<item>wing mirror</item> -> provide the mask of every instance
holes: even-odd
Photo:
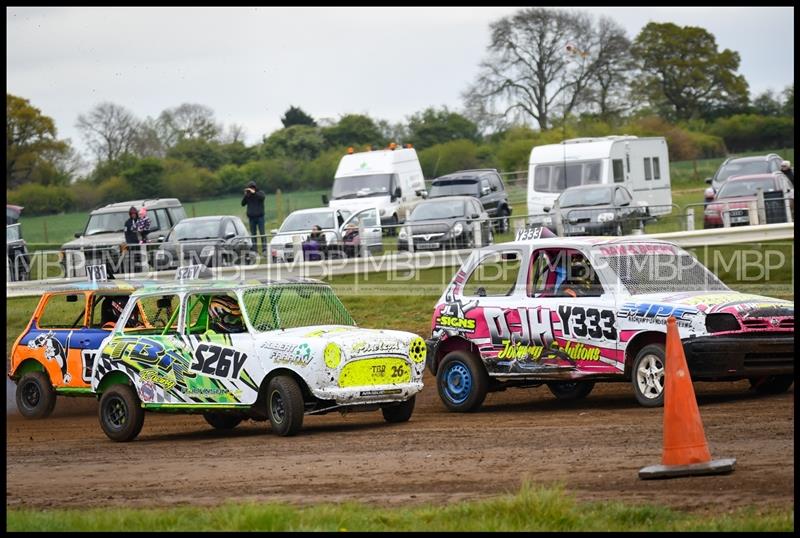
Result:
[[[402,194],[401,188],[399,187],[397,187],[394,192],[392,198],[395,199],[401,198]]]
[[[234,232],[227,232],[229,233],[225,234],[224,239],[227,240],[233,239],[236,235]]]
[[[81,232],[75,232],[74,235],[75,238],[79,238],[84,234]]]
[[[280,232],[279,231],[278,229],[274,229],[270,230],[270,233],[274,235],[276,235]]]
[[[707,184],[711,184],[712,182],[712,178],[708,177],[710,178],[706,178],[705,181]]]
[[[549,213],[551,208],[549,207],[543,207],[543,211],[546,213]]]

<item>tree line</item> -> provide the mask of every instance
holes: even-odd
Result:
[[[54,121],[23,97],[7,94],[7,200],[26,206],[26,215],[91,209],[101,204],[135,198],[175,196],[186,202],[241,192],[242,185],[255,180],[266,192],[329,188],[339,160],[349,146],[358,150],[384,148],[389,142],[410,143],[417,148],[425,176],[430,178],[461,169],[490,166],[504,171],[525,170],[531,147],[573,137],[618,134],[667,137],[672,160],[718,157],[734,152],[793,146],[793,84],[779,93],[768,91],[751,98],[747,81],[738,72],[739,54],[718,48],[713,35],[703,28],[649,22],[632,41],[614,20],[569,10],[529,8],[490,24],[490,43],[476,79],[463,91],[463,111],[433,106],[408,116],[404,122],[393,123],[361,114],[345,114],[334,120],[317,119],[299,107],[291,106],[280,119],[284,127],[266,135],[257,144],[247,145],[243,126],[221,124],[210,107],[186,102],[143,120],[120,104],[103,102],[77,117],[76,127],[91,155],[88,164],[68,140],[59,139]]]

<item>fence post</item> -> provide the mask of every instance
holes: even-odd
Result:
[[[750,224],[759,224],[767,221],[766,216],[764,196],[763,189],[757,187],[756,194],[756,222],[754,223],[752,217]]]
[[[275,193],[276,213],[277,220],[279,226],[283,221],[282,198],[282,193],[280,188],[278,188]]]
[[[48,237],[47,220],[43,220],[43,228],[44,242],[45,244],[49,243]]]
[[[306,260],[304,258],[301,239],[300,235],[293,235],[292,238],[294,262],[297,262],[299,257],[301,262]]]
[[[686,209],[686,230],[689,231],[693,231],[694,229],[694,208],[690,207]]]
[[[564,231],[563,222],[561,214],[560,209],[555,211],[551,210],[551,214],[553,214],[554,223],[556,228],[556,234],[559,236],[564,236]]]
[[[192,217],[196,217],[196,207],[193,203],[192,208]]]
[[[364,224],[363,219],[359,219],[358,227],[358,231],[360,256],[365,258],[368,257],[369,251],[367,243],[365,236],[365,228]]]
[[[723,208],[722,213],[723,228],[728,228],[731,226],[730,219],[730,213],[729,204],[730,203],[726,202]]]
[[[758,204],[758,199],[752,200],[748,203],[748,209],[749,225],[756,225],[760,223],[760,218]]]
[[[791,223],[793,222],[793,220],[791,212],[791,208],[790,199],[784,193],[784,199],[783,197],[786,214],[786,222]]]
[[[473,239],[474,239],[473,243],[475,248],[481,248],[483,245],[482,228],[480,219],[473,222]]]

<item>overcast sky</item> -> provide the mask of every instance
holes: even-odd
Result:
[[[7,8],[7,92],[25,98],[55,120],[61,138],[70,138],[79,149],[85,148],[74,125],[78,115],[107,100],[125,106],[140,118],[157,116],[162,110],[187,102],[211,106],[219,121],[244,125],[248,144],[281,127],[280,118],[290,105],[299,106],[316,118],[336,119],[344,113],[364,113],[396,123],[429,106],[462,107],[461,93],[474,78],[488,43],[488,24],[520,8],[248,8]],[[794,50],[794,8],[647,8],[579,8],[593,15],[608,15],[620,23],[632,39],[649,20],[704,27],[715,35],[719,47],[733,49],[741,55],[740,73],[747,77],[752,95],[768,89],[782,90],[793,82]]]

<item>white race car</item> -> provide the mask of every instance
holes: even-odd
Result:
[[[269,420],[274,432],[290,436],[300,430],[305,413],[323,413],[335,410],[381,410],[388,422],[408,421],[413,412],[416,393],[421,390],[426,350],[424,340],[410,332],[360,329],[328,285],[314,280],[255,281],[235,282],[198,280],[145,287],[133,293],[112,334],[101,343],[99,356],[92,371],[91,389],[100,398],[99,423],[108,437],[116,441],[130,441],[142,430],[144,410],[201,413],[214,428],[231,429],[245,419]]]
[[[542,229],[522,230],[515,241],[476,250],[462,266],[434,308],[427,360],[428,367],[437,378],[438,393],[451,411],[467,411],[479,408],[487,392],[513,386],[537,386],[545,382],[558,399],[575,399],[587,396],[596,381],[631,381],[637,401],[644,406],[662,405],[666,319],[675,317],[693,380],[707,381],[749,379],[757,392],[774,393],[786,391],[794,381],[794,322],[792,302],[732,291],[685,250],[669,242],[630,238],[616,239],[543,237]]]

